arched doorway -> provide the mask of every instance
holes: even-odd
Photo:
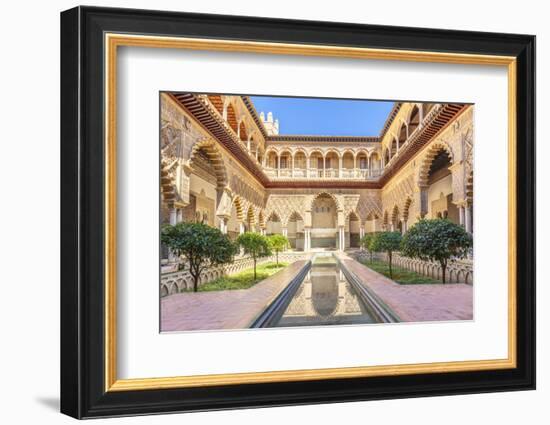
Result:
[[[409,136],[413,134],[413,133],[418,127],[420,123],[420,111],[417,105],[414,105],[412,109],[409,117],[408,132]]]
[[[202,222],[211,226],[216,226],[215,220],[219,199],[224,187],[227,185],[227,178],[225,169],[221,155],[213,142],[209,141],[205,141],[196,144],[193,148],[189,163],[191,171],[189,175],[189,202],[187,206],[182,209],[181,213],[182,220],[188,222]]]
[[[446,218],[457,224],[460,222],[459,211],[453,202],[452,175],[449,167],[453,164],[448,151],[441,147],[434,155],[427,173],[428,215],[432,218]]]
[[[278,157],[276,152],[272,150],[268,152],[266,158],[266,167],[268,168],[276,171],[278,167]]]
[[[392,212],[391,225],[391,230],[394,231],[399,231],[401,234],[403,231],[403,227],[399,211],[399,208],[395,205]]]
[[[311,212],[312,216],[311,245],[312,248],[322,248],[335,249],[337,246],[337,239],[338,235],[337,228],[337,206],[335,200],[329,195],[324,193],[317,196],[313,202]]]
[[[406,143],[408,136],[408,131],[407,127],[405,123],[402,123],[399,133],[398,142],[398,150]]]
[[[396,138],[393,138],[392,141],[391,147],[390,158],[393,158],[397,153],[397,145],[398,143]]]
[[[229,104],[227,108],[227,116],[226,118],[229,125],[235,133],[236,134],[238,134],[238,126],[236,113],[234,108],[233,105]]]
[[[238,128],[239,130],[240,141],[245,142],[248,140],[248,136],[246,126],[243,120],[241,122]]]
[[[356,213],[352,212],[348,216],[346,222],[346,246],[353,248],[360,248],[360,218]]]
[[[294,159],[293,176],[296,177],[300,177],[304,178],[307,177],[307,159],[305,154],[303,151],[299,151],[294,154]]]
[[[388,149],[386,149],[384,153],[384,168],[389,163],[390,159],[390,150]]]
[[[268,218],[266,224],[266,233],[267,235],[278,234],[282,234],[282,226],[281,221],[278,215],[274,212],[272,212]]]
[[[382,163],[381,158],[378,152],[372,152],[369,159],[369,173],[370,177],[377,177],[381,174],[382,170]]]
[[[232,204],[231,209],[231,213],[229,219],[227,223],[227,233],[230,238],[234,240],[239,236],[241,228],[241,224],[243,219],[243,214],[241,202],[239,197],[235,197]]]
[[[358,172],[360,177],[363,178],[367,178],[369,170],[368,171],[369,165],[368,156],[366,152],[361,151],[357,155],[356,160],[356,164],[358,168]]]
[[[319,151],[315,151],[310,154],[309,161],[310,175],[307,177],[323,177],[324,173],[324,159],[322,153]]]
[[[334,151],[329,151],[325,157],[325,177],[330,177],[334,178],[339,176],[339,158],[338,154]]]
[[[410,208],[412,202],[412,198],[407,198],[404,204],[403,215],[403,232],[406,232],[410,226],[409,220],[411,219]]]
[[[255,218],[254,209],[252,205],[250,205],[247,212],[246,221],[246,231],[251,232],[255,232],[256,230],[256,222]]]
[[[261,231],[265,230],[266,225],[265,220],[264,213],[261,209],[258,214],[258,226]]]
[[[293,212],[289,218],[287,226],[287,237],[289,241],[291,248],[298,250],[304,250],[304,231],[303,218],[297,212]]]
[[[291,175],[292,163],[292,156],[290,151],[286,150],[280,153],[279,158],[280,167],[279,172],[279,176],[282,177],[290,177]]]
[[[354,155],[352,151],[345,151],[343,154],[342,161],[342,165],[341,176],[345,178],[350,178],[354,177],[355,171],[354,166],[355,168],[355,164]]]

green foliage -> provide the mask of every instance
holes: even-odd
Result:
[[[252,256],[254,264],[254,279],[256,279],[257,272],[256,271],[256,266],[257,258],[262,257],[268,256],[272,254],[270,246],[266,237],[258,233],[252,232],[246,232],[240,235],[239,235],[236,241],[238,245],[244,249],[244,253]]]
[[[370,253],[370,258],[372,262],[373,259],[373,253],[375,252],[373,249],[373,244],[377,234],[376,232],[371,232],[373,233],[366,233],[360,241],[361,246]]]
[[[276,253],[276,263],[278,266],[279,262],[278,257],[278,253],[282,251],[287,247],[289,243],[288,238],[280,234],[274,234],[267,237],[270,248]]]
[[[281,262],[278,266],[274,263],[268,262],[270,263],[259,264],[257,267],[257,276],[255,280],[254,276],[254,272],[252,268],[243,271],[233,275],[227,276],[223,276],[219,278],[200,286],[199,291],[213,291],[224,290],[247,289],[259,282],[276,273],[286,267],[287,263]]]
[[[197,291],[201,274],[205,269],[226,263],[231,262],[237,251],[236,245],[232,243],[228,236],[224,234],[218,229],[214,228],[202,223],[196,223],[185,222],[174,225],[166,225],[162,227],[161,234],[161,241],[178,256],[184,256],[189,266],[189,271],[194,280],[193,290]]]
[[[393,280],[400,284],[428,284],[441,283],[440,281],[414,272],[401,267],[393,266]],[[389,263],[382,261],[375,260],[373,261],[362,261],[363,264],[375,271],[387,277],[390,277],[389,272]]]
[[[401,245],[402,237],[401,233],[397,231],[392,232],[382,232],[376,233],[372,240],[370,244],[370,250],[376,252],[383,252],[387,253],[388,257],[388,261],[390,278],[393,278],[392,261],[392,255],[394,251],[399,251]]]
[[[399,251],[401,244],[402,236],[400,232],[395,231],[393,232],[380,232],[376,234],[371,245],[373,251],[378,252],[388,252]]]
[[[463,227],[453,223],[447,219],[423,219],[410,228],[403,239],[402,243],[401,252],[407,256],[427,261],[435,261],[440,263],[442,270],[442,279],[444,284],[446,277],[446,269],[449,258],[464,258],[473,244],[472,236],[465,231]]]

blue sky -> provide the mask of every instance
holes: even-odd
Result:
[[[280,135],[290,134],[340,136],[378,136],[393,106],[393,102],[387,101],[343,100],[308,98],[274,97],[259,96],[250,96],[258,114],[263,111],[267,117],[267,112],[272,112],[275,119],[279,120]]]

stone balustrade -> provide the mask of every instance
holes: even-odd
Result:
[[[160,293],[161,297],[174,294],[186,290],[192,290],[193,286],[193,278],[187,269],[173,272],[162,273],[160,281]],[[200,281],[199,286],[214,280],[222,276],[234,274],[253,267],[253,259],[250,257],[238,257],[233,262],[203,271]],[[279,254],[279,262],[288,263],[292,263],[299,260],[303,260],[309,258],[310,254],[302,252],[283,252]],[[266,262],[274,262],[276,258],[274,254],[273,256],[260,258],[256,261],[258,265]]]
[[[442,270],[439,263],[425,261],[411,258],[395,253],[392,254],[392,264],[428,277],[440,280],[442,279]],[[473,284],[473,261],[470,259],[459,259],[449,261],[446,271],[446,283],[460,283]],[[360,251],[354,254],[359,260],[366,260],[370,259],[370,254],[366,251]],[[383,253],[372,254],[375,259],[388,262],[387,254]]]
[[[377,178],[383,174],[383,169],[365,169],[357,168],[353,169],[343,168],[342,169],[330,168],[325,169],[319,168],[310,168],[306,169],[302,168],[282,168],[280,169],[267,167],[263,169],[267,176],[273,179],[282,178],[286,179],[292,178],[327,179],[357,179],[361,180]]]

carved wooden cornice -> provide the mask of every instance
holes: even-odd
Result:
[[[459,115],[467,108],[468,104],[444,104],[439,108],[434,108],[428,115],[422,125],[413,133],[405,146],[401,149],[398,157],[385,170],[378,180],[348,180],[336,178],[334,180],[284,179],[271,180],[265,173],[261,165],[254,160],[226,124],[203,102],[196,95],[189,93],[174,93],[170,95],[176,102],[236,158],[266,189],[283,188],[344,188],[380,189],[421,149],[429,143],[436,137]],[[396,102],[379,137],[327,136],[327,141],[366,141],[381,140],[402,104]],[[318,141],[324,136],[270,136],[265,135],[267,141]],[[243,101],[250,111],[253,106],[248,96],[242,96]],[[254,109],[253,118],[261,123]],[[258,129],[265,131],[262,125],[258,125]]]

